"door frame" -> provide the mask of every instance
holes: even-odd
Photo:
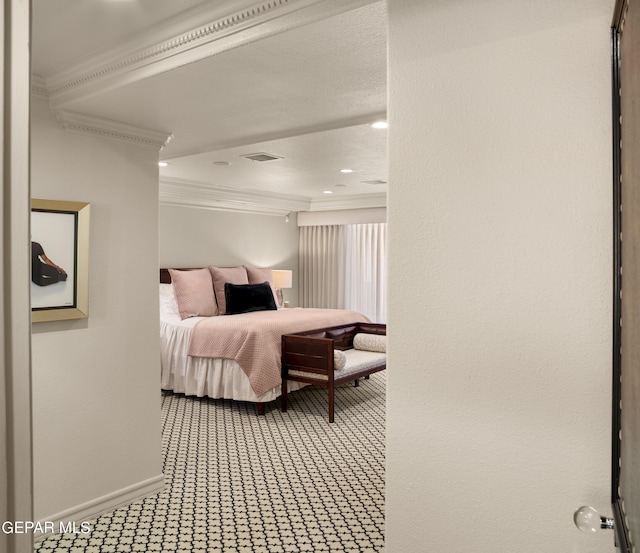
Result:
[[[621,104],[621,95],[620,39],[624,23],[627,0],[616,0],[611,30],[611,81],[612,103],[613,189],[613,314],[612,389],[612,434],[611,449],[612,453],[611,472],[611,498],[616,538],[616,545],[622,553],[631,553],[632,548],[619,491],[620,477],[620,459],[622,447],[621,439],[622,417],[621,403],[622,393],[621,377],[622,373],[622,327],[622,199]]]
[[[3,308],[3,317],[0,321],[0,394],[0,453],[0,518],[4,522],[33,521],[32,421],[31,416],[31,337],[30,280],[30,96],[30,25],[31,0],[2,0],[0,15],[0,63],[2,67],[2,76],[0,120],[2,152],[0,156],[0,165],[2,172],[2,206],[0,210],[0,246],[3,262],[3,270],[0,274],[0,302]],[[0,550],[10,553],[33,553],[32,532],[9,533],[3,530],[0,534]]]

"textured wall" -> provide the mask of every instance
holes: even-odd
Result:
[[[34,97],[32,108],[32,195],[39,198],[90,202],[91,208],[89,291],[89,319],[34,324],[32,342],[33,366],[33,411],[35,519],[49,517],[161,475],[158,294],[157,287],[157,200],[157,152],[128,143],[120,143],[70,134],[60,128],[43,100]]]
[[[579,552],[613,551],[613,534],[583,535],[572,524],[573,510],[585,503],[609,514],[610,458],[611,307],[611,167],[609,33],[613,1],[590,0],[577,4],[570,0],[514,1],[389,0],[390,188],[388,208],[390,235],[389,351],[386,551],[499,553]]]
[[[225,267],[243,264],[251,266],[293,270],[293,287],[283,291],[284,297],[293,306],[298,306],[298,230],[295,213],[291,214],[290,222],[286,223],[284,217],[169,206],[161,206],[159,214],[160,263],[161,267],[202,267],[213,265]]]

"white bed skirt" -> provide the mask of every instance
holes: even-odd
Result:
[[[235,360],[228,359],[188,357],[188,351],[191,329],[202,318],[195,317],[182,321],[160,321],[161,345],[161,385],[162,389],[199,397],[221,398],[241,401],[262,402],[272,401],[281,395],[281,386],[279,385],[260,396],[255,395],[246,375]],[[303,383],[289,382],[289,390],[293,391],[305,386]]]

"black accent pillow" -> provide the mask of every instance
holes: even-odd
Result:
[[[225,290],[226,310],[226,314],[237,314],[257,311],[270,310],[277,310],[272,288],[268,282],[257,284],[234,284],[226,282],[224,286]]]

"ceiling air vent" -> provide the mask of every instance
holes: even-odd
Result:
[[[239,156],[253,161],[261,162],[270,161],[279,159],[283,159],[283,157],[270,154],[263,152],[256,153],[247,154]]]
[[[377,180],[361,181],[365,184],[376,185],[382,184],[386,184],[386,181],[380,180],[378,178]]]

